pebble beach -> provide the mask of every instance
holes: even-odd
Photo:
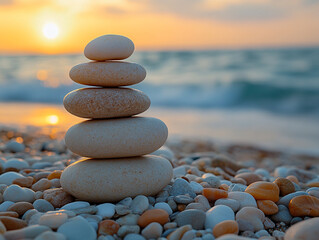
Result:
[[[60,176],[65,168],[81,158],[67,149],[63,139],[64,133],[56,131],[54,135],[41,132],[41,128],[21,129],[2,127],[0,133],[1,168],[0,183],[0,239],[110,239],[242,239],[316,239],[319,211],[319,175],[318,157],[305,155],[295,155],[278,151],[271,151],[244,145],[219,145],[211,141],[175,138],[167,141],[166,145],[153,154],[166,158],[172,164],[174,176],[170,183],[154,196],[139,195],[133,198],[128,197],[119,201],[98,203],[77,200],[62,189],[60,183]]]

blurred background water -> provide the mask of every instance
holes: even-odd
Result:
[[[172,133],[179,135],[211,137],[218,140],[258,144],[271,147],[284,147],[311,152],[319,152],[319,48],[279,48],[275,49],[218,50],[206,51],[158,51],[136,52],[127,61],[135,62],[144,66],[148,73],[146,79],[141,83],[132,87],[143,90],[150,98],[152,102],[151,108],[158,113],[159,119],[162,113],[170,122]],[[87,61],[82,55],[0,55],[0,100],[2,108],[10,105],[4,103],[20,103],[10,106],[16,108],[23,105],[50,104],[60,108],[64,96],[70,91],[84,86],[72,82],[68,77],[68,73],[72,66]],[[6,111],[2,110],[0,120],[5,118]]]

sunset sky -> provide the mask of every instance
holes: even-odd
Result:
[[[319,45],[319,0],[0,0],[0,54],[39,53],[48,53],[52,54],[65,53],[80,53],[88,42],[99,35],[110,34],[119,34],[127,36],[133,40],[138,50],[161,49],[169,50],[176,49],[202,49],[287,46],[300,46]]]

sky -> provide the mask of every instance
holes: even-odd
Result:
[[[133,40],[137,50],[173,50],[243,48],[306,46],[319,45],[319,0],[0,0],[0,54],[38,53],[43,54],[80,53],[89,41],[101,35],[108,34],[118,34],[126,36]]]

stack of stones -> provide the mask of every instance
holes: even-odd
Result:
[[[79,123],[71,127],[65,135],[65,143],[71,151],[86,158],[72,164],[65,169],[61,177],[61,184],[64,190],[80,200],[95,202],[117,201],[129,196],[133,197],[139,195],[154,195],[170,183],[173,174],[172,167],[169,161],[157,156],[147,155],[157,150],[165,143],[168,133],[166,125],[158,119],[154,118],[132,116],[142,113],[150,107],[150,100],[143,92],[130,88],[123,87],[141,82],[146,77],[146,70],[141,66],[134,63],[119,61],[127,58],[134,52],[134,43],[129,39],[119,35],[104,35],[93,40],[86,46],[84,53],[87,58],[94,61],[74,66],[70,72],[70,78],[75,82],[96,87],[78,89],[67,94],[64,99],[64,105],[67,111],[76,116],[91,119]]]

